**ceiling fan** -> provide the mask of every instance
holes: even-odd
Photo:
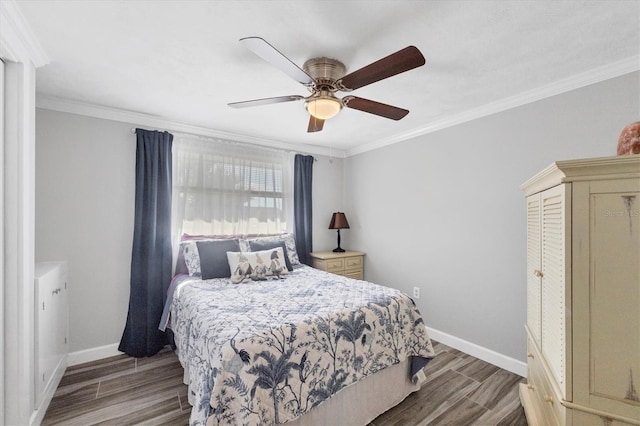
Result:
[[[310,117],[307,132],[317,132],[323,129],[324,121],[337,115],[343,107],[347,107],[398,121],[408,114],[408,110],[351,95],[346,96],[341,99],[334,95],[338,91],[349,92],[367,85],[424,65],[426,60],[416,46],[409,46],[357,70],[345,75],[346,69],[343,63],[335,59],[325,57],[313,58],[306,61],[301,69],[261,37],[247,37],[240,40],[248,49],[308,88],[311,93],[308,97],[297,95],[282,96],[229,103],[229,107],[240,108],[303,100]]]

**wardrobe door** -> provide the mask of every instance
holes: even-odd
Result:
[[[541,278],[542,274],[541,255],[541,225],[540,194],[534,194],[526,198],[527,206],[527,326],[532,337],[540,350],[541,345]]]
[[[568,184],[562,184],[541,193],[541,258],[542,262],[541,321],[541,349],[544,357],[563,398],[570,398],[570,383],[567,383],[566,377],[571,367],[570,363],[566,359],[571,352],[570,344],[571,324],[570,318],[571,308],[571,250],[569,245],[571,240],[571,223],[566,219],[571,217],[570,213],[571,205],[570,199],[572,187]]]

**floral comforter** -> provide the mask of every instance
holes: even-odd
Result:
[[[342,389],[375,372],[411,357],[416,375],[434,354],[424,323],[412,300],[400,291],[367,282],[350,279],[303,266],[282,279],[235,285],[227,279],[200,280],[188,277],[177,284],[167,307],[180,361],[188,374],[189,398],[192,408],[190,424],[263,425],[283,423],[295,419]]]

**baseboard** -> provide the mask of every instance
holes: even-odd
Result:
[[[526,377],[527,371],[527,367],[526,363],[507,356],[476,344],[429,327],[427,327],[430,337],[437,341],[487,362],[518,375]],[[70,353],[67,359],[67,365],[70,366],[123,354],[118,349],[119,343],[112,344]]]
[[[526,363],[504,355],[489,349],[440,331],[429,327],[427,327],[430,337],[437,341],[487,362],[525,378],[527,374],[527,367]]]
[[[69,353],[68,358],[68,365],[71,366],[114,356],[123,354],[118,349],[119,344],[117,343],[112,344],[75,352]]]

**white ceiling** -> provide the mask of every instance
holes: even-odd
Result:
[[[569,1],[545,0],[441,1],[101,1],[20,0],[16,2],[51,62],[37,71],[38,105],[90,105],[124,110],[162,119],[169,123],[190,125],[247,140],[284,143],[312,149],[329,149],[348,154],[399,141],[445,125],[606,78],[640,69],[640,0]],[[411,113],[400,122],[345,108],[338,116],[327,121],[322,132],[307,134],[308,117],[302,101],[233,110],[226,103],[282,95],[309,95],[304,87],[245,48],[238,40],[247,36],[261,36],[300,67],[310,57],[327,56],[341,60],[350,72],[412,44],[419,48],[427,60],[427,65],[353,91],[354,95],[409,109]]]

